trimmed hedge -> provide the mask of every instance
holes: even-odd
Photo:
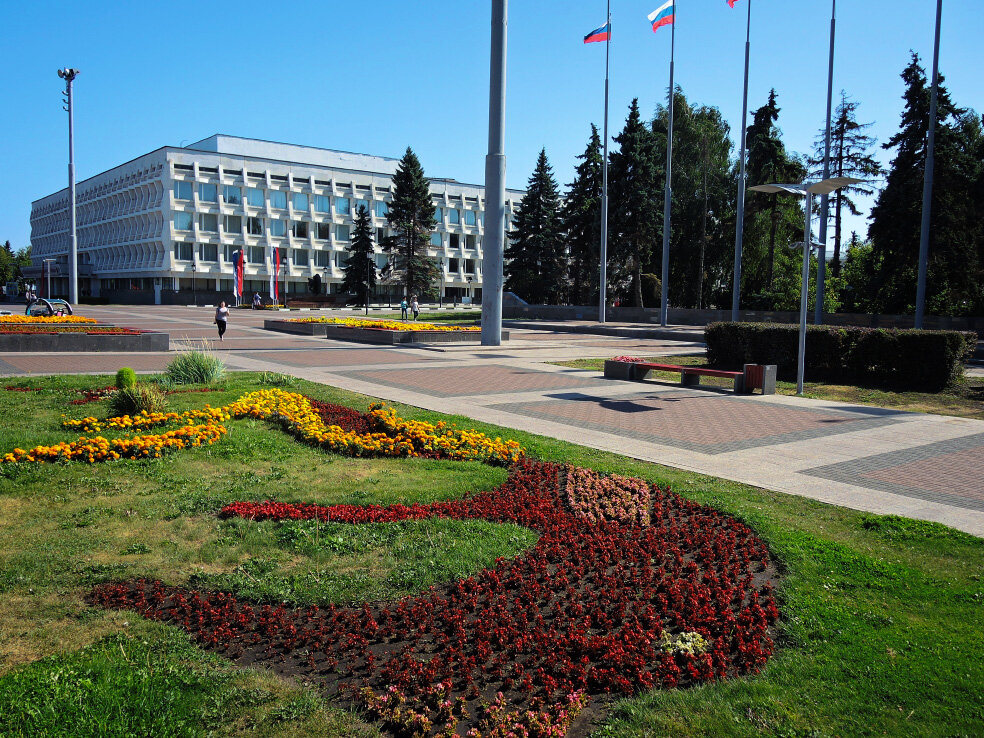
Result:
[[[978,338],[975,332],[884,329],[807,325],[805,377],[811,381],[887,386],[903,390],[936,392],[954,384],[962,375],[964,363],[974,351]],[[776,364],[781,379],[795,379],[798,347],[798,326],[786,324],[720,322],[709,324],[704,330],[709,365],[732,369],[747,363]]]

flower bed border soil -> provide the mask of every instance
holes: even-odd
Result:
[[[362,343],[386,345],[396,345],[412,343],[477,343],[481,341],[481,332],[437,331],[413,330],[408,323],[408,329],[398,331],[383,329],[357,328],[325,323],[304,323],[273,319],[264,321],[264,329],[278,332]],[[502,340],[508,340],[509,336],[508,331],[502,331]]]

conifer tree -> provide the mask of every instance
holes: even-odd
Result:
[[[830,177],[855,177],[867,181],[885,174],[878,161],[868,153],[875,142],[875,138],[864,133],[873,123],[857,123],[856,114],[859,103],[851,101],[842,90],[841,101],[836,110],[831,129]],[[844,208],[856,217],[860,212],[855,201],[857,195],[871,195],[875,189],[868,181],[838,189],[833,197],[833,207],[829,215],[834,223],[834,240],[833,257],[830,265],[833,278],[839,276],[841,269],[842,218]],[[814,153],[809,160],[811,175],[816,178],[822,176],[825,132],[825,128],[819,134]]]
[[[611,154],[610,175],[610,211],[609,233],[615,259],[619,260],[631,280],[628,293],[632,306],[642,307],[642,270],[656,260],[657,228],[660,198],[657,177],[661,170],[657,168],[655,138],[651,128],[641,120],[637,98],[632,100],[625,126],[615,140],[620,150]]]
[[[392,235],[385,239],[383,246],[400,277],[407,296],[415,295],[419,298],[432,294],[440,273],[435,260],[427,255],[430,235],[435,226],[435,210],[426,178],[419,160],[412,150],[408,147],[393,177],[394,194],[386,216]]]
[[[566,257],[559,191],[544,149],[539,154],[535,169],[529,180],[527,191],[516,210],[513,230],[509,235],[510,243],[504,253],[505,288],[528,302],[558,304],[566,292]]]
[[[598,293],[597,287],[600,277],[600,240],[603,163],[602,143],[596,126],[592,123],[590,137],[585,152],[577,157],[583,161],[576,167],[575,181],[570,184],[563,209],[564,229],[566,233],[569,253],[570,294],[569,298],[570,304],[585,305],[594,302]]]
[[[978,201],[974,197],[981,175],[981,126],[977,116],[957,107],[944,86],[941,73],[938,88],[934,182],[931,212],[926,311],[932,314],[979,314],[984,308],[984,247]],[[882,147],[895,150],[886,181],[872,212],[869,233],[879,266],[877,308],[886,312],[910,312],[914,309],[921,223],[922,192],[927,150],[928,124],[931,88],[917,54],[913,53],[911,61],[901,75],[906,85],[900,130]]]
[[[343,281],[341,286],[343,291],[356,294],[360,305],[367,306],[369,294],[376,284],[376,273],[374,259],[374,250],[373,231],[371,219],[369,212],[365,205],[360,205],[356,213],[355,226],[349,250],[350,254],[347,264],[343,269],[344,273]]]

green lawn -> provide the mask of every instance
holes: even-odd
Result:
[[[847,385],[834,385],[808,381],[804,383],[804,396],[809,398],[854,403],[914,412],[923,412],[984,420],[984,377],[966,377],[955,387],[939,393],[917,392],[901,392],[878,388]],[[646,357],[638,357],[657,362],[691,366],[703,366],[707,364],[705,354]],[[555,363],[556,365],[593,371],[603,371],[605,359],[579,359]],[[652,372],[648,379],[679,384],[680,374],[673,372]],[[732,388],[732,380],[702,376],[701,383],[708,386]],[[777,394],[796,395],[795,382],[777,381]]]
[[[193,646],[178,629],[87,605],[82,596],[95,582],[146,575],[177,583],[226,588],[267,601],[318,602],[390,598],[477,570],[500,556],[514,556],[536,539],[528,530],[478,521],[423,521],[374,526],[342,526],[219,520],[213,512],[235,499],[389,504],[446,499],[501,483],[506,472],[472,463],[344,459],[311,449],[258,421],[229,422],[229,435],[211,448],[182,451],[161,460],[0,468],[0,735],[171,735],[330,736],[373,735],[376,731],[308,689],[263,672],[242,670]],[[617,703],[598,734],[608,736],[703,735],[758,736],[981,735],[984,718],[984,541],[935,524],[869,515],[454,417],[459,425],[519,440],[533,456],[646,478],[747,520],[769,544],[782,569],[779,649],[761,675],[693,689],[657,692]],[[109,377],[3,379],[4,384],[45,388],[36,394],[0,390],[0,451],[75,437],[58,426],[61,412],[74,417],[104,414],[104,403],[69,407],[75,388],[106,386]],[[232,374],[218,393],[171,395],[172,409],[221,405],[259,386],[259,375]],[[300,381],[296,389],[317,398],[366,409],[370,398]],[[436,413],[397,405],[403,417],[434,420]]]

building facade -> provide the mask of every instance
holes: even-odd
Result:
[[[318,275],[327,294],[339,293],[357,209],[364,204],[372,215],[376,236],[376,267],[386,275],[387,257],[379,245],[388,232],[385,216],[392,196],[396,159],[222,135],[216,135],[182,148],[165,146],[77,184],[79,295],[126,303],[189,303],[193,300],[229,299],[233,291],[233,253],[245,254],[244,295],[272,296],[275,278],[278,292],[295,298],[310,293],[310,281]],[[446,300],[478,300],[481,296],[485,199],[483,187],[445,179],[430,179],[437,223],[428,253],[442,266],[440,292]],[[70,240],[69,195],[68,188],[33,202],[31,216],[32,267],[25,271],[45,295],[49,277],[51,297],[67,295]],[[402,297],[396,280],[382,278],[375,299]],[[510,220],[524,192],[507,190],[507,216]],[[275,252],[281,257],[275,274]]]

